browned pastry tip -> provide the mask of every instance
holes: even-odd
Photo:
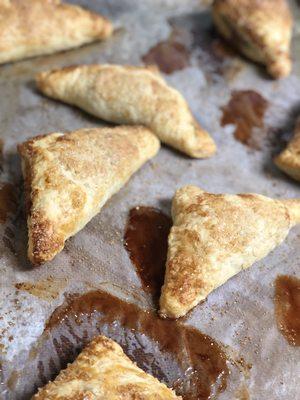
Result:
[[[294,137],[290,141],[285,149],[278,155],[274,158],[274,162],[278,168],[294,179],[300,182],[300,119],[296,124]]]
[[[270,63],[267,67],[267,69],[271,76],[272,76],[276,79],[280,79],[289,76],[292,70],[292,63],[291,59],[289,55],[285,54],[273,62]]]
[[[287,210],[291,219],[291,224],[294,225],[299,224],[300,222],[300,199],[286,199],[280,201],[283,203]]]

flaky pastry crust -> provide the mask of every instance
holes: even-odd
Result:
[[[103,336],[98,336],[84,349],[73,363],[68,365],[67,369],[63,370],[54,381],[49,383],[33,396],[32,400],[139,400],[170,400],[181,399],[181,397],[176,396],[174,392],[162,383],[136,366],[124,353],[121,347],[115,342]]]
[[[33,264],[40,264],[51,259],[63,249],[65,240],[79,231],[98,213],[107,200],[123,186],[136,170],[159,151],[159,141],[147,128],[137,126],[133,127],[125,127],[82,129],[69,134],[55,133],[34,138],[20,145],[19,149],[22,159],[23,174],[25,180],[27,220],[29,241],[28,246],[28,257]]]
[[[192,157],[208,157],[214,154],[216,150],[215,144],[209,135],[197,122],[192,115],[186,102],[178,91],[168,86],[160,74],[152,68],[132,67],[116,65],[87,65],[75,67],[69,67],[54,71],[40,73],[37,78],[37,84],[40,90],[48,96],[79,107],[88,112],[102,119],[121,124],[141,124],[146,126],[154,132],[160,140]]]
[[[282,151],[274,160],[275,164],[284,172],[295,180],[300,181],[300,120],[299,120],[296,127],[294,136],[288,144],[285,150]]]
[[[178,190],[173,198],[172,208],[173,226],[169,236],[165,280],[160,299],[160,314],[165,317],[176,318],[184,315],[214,290],[240,271],[250,266],[256,261],[264,257],[285,239],[291,227],[300,222],[300,200],[276,200],[257,194],[240,194],[236,195],[208,193],[194,186],[187,186]]]
[[[108,38],[112,32],[112,24],[106,19],[100,15],[93,13],[78,6],[63,3],[59,0],[0,0],[0,63],[4,63],[14,61],[39,55],[48,54],[76,47],[96,40]]]
[[[266,65],[268,72],[275,78],[281,78],[290,74],[292,65],[290,55],[290,45],[292,34],[292,17],[286,0],[215,0],[213,4],[213,16],[215,24],[220,33],[248,58],[262,64]]]

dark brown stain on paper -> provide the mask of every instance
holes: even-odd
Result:
[[[265,140],[267,131],[264,132],[264,118],[268,105],[268,101],[260,94],[252,90],[245,90],[241,91],[232,91],[231,98],[227,105],[222,108],[223,114],[221,121],[221,125],[224,126],[230,124],[234,124],[235,126],[234,137],[242,143],[252,148],[257,149],[261,148],[263,141]]]
[[[143,285],[144,290],[152,294],[155,301],[158,300],[164,279],[167,254],[168,238],[172,223],[171,218],[166,215],[156,208],[140,206],[130,210],[124,236],[124,245],[129,254],[130,258],[136,269],[138,275]]]
[[[60,294],[61,291],[66,287],[67,283],[67,279],[53,279],[52,277],[48,277],[47,279],[39,281],[33,282],[20,282],[15,284],[16,289],[28,292],[34,296],[44,300],[49,301],[56,299]]]
[[[300,279],[292,276],[282,275],[275,280],[275,294],[274,298],[276,318],[278,327],[283,336],[287,339],[288,343],[293,346],[300,346]]]
[[[156,65],[159,69],[161,71],[167,74],[170,74],[176,71],[181,70],[189,66],[190,62],[190,51],[186,42],[189,39],[185,36],[189,34],[180,29],[173,28],[168,38],[165,40],[158,43],[149,50],[142,58],[143,62],[147,65]]]
[[[123,348],[126,353],[139,367],[163,381],[170,387],[174,387],[178,395],[182,395],[184,400],[202,400],[210,398],[211,394],[223,391],[226,387],[229,374],[226,355],[222,348],[215,340],[193,328],[184,326],[178,322],[170,320],[161,320],[156,314],[141,309],[135,305],[122,300],[106,292],[97,290],[81,295],[74,295],[67,298],[66,302],[53,313],[48,322],[44,333],[51,337],[62,367],[74,359],[79,350],[93,337],[99,334],[103,334],[117,341]],[[54,356],[46,352],[47,356]]]
[[[5,223],[9,215],[15,213],[17,210],[17,191],[15,187],[15,186],[10,183],[2,183],[4,182],[0,183],[0,223]]]

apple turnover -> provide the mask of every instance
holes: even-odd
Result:
[[[112,24],[105,18],[100,15],[96,14],[74,5],[61,3],[61,0],[0,0],[0,63],[4,63],[14,61],[39,55],[48,54],[72,48],[97,40],[106,38],[110,36],[112,32]]]
[[[24,178],[29,242],[28,243],[28,257],[33,264],[40,264],[50,260],[63,249],[65,241],[84,227],[100,210],[107,200],[123,186],[135,171],[158,152],[160,145],[158,139],[146,127],[125,127],[82,129],[68,134],[56,133],[36,137],[20,145],[19,149],[22,159],[22,165]]]
[[[187,186],[178,190],[173,198],[172,209],[173,224],[168,241],[168,252],[165,277],[160,300],[160,314],[165,317],[176,318],[184,315],[214,290],[240,271],[249,267],[258,260],[264,257],[285,239],[290,229],[300,221],[300,199],[277,200],[256,194],[240,194],[236,195],[208,193],[195,186]]]
[[[207,132],[202,128],[194,118],[185,100],[177,90],[168,86],[160,74],[152,68],[134,67],[115,65],[86,65],[75,67],[69,67],[39,74],[37,78],[37,84],[39,89],[48,96],[78,107],[104,120],[120,124],[140,124],[146,126],[154,132],[161,141],[193,157],[201,158],[213,155],[216,149],[214,142]]]
[[[275,164],[284,172],[295,180],[300,181],[300,120],[299,120],[296,127],[294,136],[287,146],[286,149],[281,152],[274,160]]]
[[[253,61],[266,65],[268,72],[275,78],[279,78],[284,77],[290,74],[292,65],[290,55],[290,46],[292,34],[292,27],[293,23],[291,14],[286,0],[214,0],[213,7],[213,16],[214,22],[218,30],[223,37],[234,45],[240,52]]]
[[[68,365],[66,369],[61,371],[57,378],[39,390],[37,394],[33,396],[32,400],[73,400],[77,399],[96,400],[173,400],[181,398],[165,385],[136,366],[124,353],[122,349],[116,342],[103,336],[98,336],[84,349],[73,363]]]

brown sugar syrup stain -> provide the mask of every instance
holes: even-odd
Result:
[[[154,46],[142,57],[142,61],[147,65],[156,65],[159,69],[161,71],[167,74],[170,74],[176,71],[185,69],[186,67],[190,65],[190,51],[188,47],[187,42],[189,41],[188,34],[175,28],[173,28],[168,38],[165,40],[158,43]]]
[[[227,105],[222,109],[223,113],[221,121],[221,125],[224,126],[230,124],[234,124],[235,126],[234,137],[242,143],[254,149],[260,149],[262,146],[268,132],[266,129],[264,132],[264,119],[265,113],[268,107],[268,101],[260,94],[252,90],[244,90],[240,91],[232,91],[231,98]]]
[[[13,371],[7,381],[7,385],[10,390],[13,391],[14,391],[15,388],[20,377],[20,373],[16,371]]]
[[[12,221],[14,226],[14,219],[18,216],[19,196],[19,190],[18,186],[8,182],[0,182],[0,224],[5,224]],[[15,231],[14,227],[10,224],[10,226],[6,226],[3,231],[2,242],[5,248],[8,249],[11,254],[16,254],[15,241]]]
[[[134,304],[129,303],[101,290],[97,290],[80,295],[73,295],[68,297],[63,305],[56,309],[49,319],[44,332],[44,340],[40,341],[38,349],[34,352],[37,374],[39,378],[39,386],[54,378],[61,368],[65,368],[68,362],[72,362],[81,349],[96,335],[103,334],[117,341],[123,348],[126,354],[145,371],[153,375],[171,387],[186,400],[197,400],[208,399],[212,393],[218,393],[225,389],[229,372],[225,353],[217,342],[193,328],[186,327],[175,321],[159,319],[153,312],[143,310]]]
[[[15,213],[17,210],[17,191],[14,185],[10,183],[0,183],[0,223],[2,224],[6,222],[9,215]]]
[[[282,334],[287,340],[290,345],[295,346],[300,346],[300,279],[292,276],[280,275],[275,282],[275,293],[274,298],[276,319],[278,328]]]
[[[124,236],[124,245],[129,254],[131,260],[141,281],[145,291],[152,294],[155,303],[157,303],[164,280],[165,268],[167,255],[168,237],[172,223],[171,218],[167,216],[157,209],[152,207],[139,206],[130,210]]]
[[[4,146],[4,142],[1,138],[0,141],[0,173],[3,169],[3,154]]]
[[[50,302],[58,297],[61,291],[65,288],[67,284],[67,280],[65,278],[59,279],[55,279],[51,276],[46,279],[34,282],[20,282],[15,284],[16,289],[27,292],[38,298],[45,300]]]
[[[235,399],[238,400],[251,400],[249,392],[247,386],[243,385],[236,391],[235,395]]]
[[[180,21],[173,17],[168,21],[171,29],[171,31],[167,39],[157,43],[147,53],[142,56],[142,61],[147,65],[156,65],[162,73],[171,74],[174,72],[182,70],[191,65],[192,56],[204,69],[208,69],[210,73],[214,73],[221,75],[233,76],[234,72],[238,72],[236,65],[229,65],[236,55],[236,53],[217,33],[213,26],[210,16],[205,14],[199,14],[198,18],[189,18],[187,21],[183,20]]]

